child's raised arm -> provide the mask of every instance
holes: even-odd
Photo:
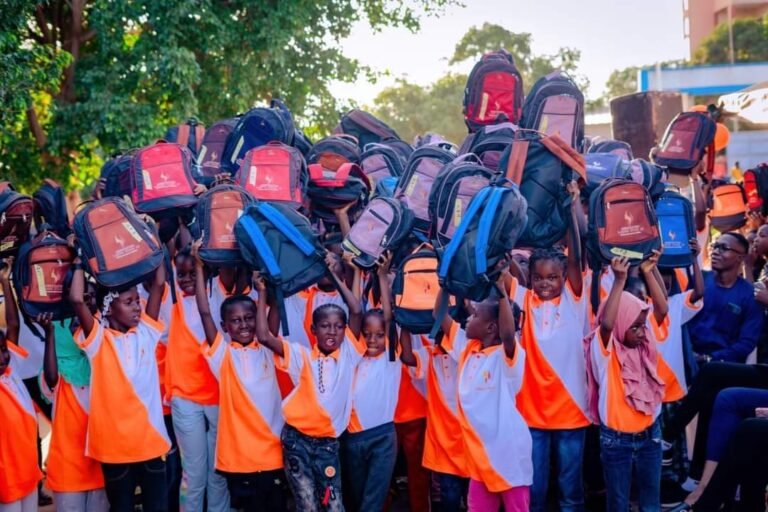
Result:
[[[510,359],[514,358],[516,346],[515,340],[516,330],[514,315],[510,301],[506,289],[503,276],[501,276],[495,285],[500,295],[499,302],[499,316],[498,321],[499,333],[499,337],[502,342],[506,356]]]
[[[614,257],[611,262],[611,267],[614,273],[615,278],[605,306],[600,324],[600,336],[603,343],[606,348],[610,341],[617,316],[622,292],[626,283],[629,266],[629,260],[625,258]]]
[[[698,301],[704,297],[705,287],[703,275],[699,262],[700,247],[696,238],[692,238],[689,243],[693,257],[693,273],[694,285],[693,292],[691,296],[691,302],[694,303]]]
[[[401,350],[400,355],[400,359],[403,364],[407,366],[417,366],[417,360],[413,352],[412,344],[411,333],[408,329],[401,328],[400,335],[400,346]]]
[[[196,270],[195,269],[196,285],[196,302],[203,326],[207,342],[212,346],[218,334],[218,330],[211,314],[209,301],[208,300],[205,281],[205,266],[199,255],[199,250],[202,242],[199,240],[193,243],[191,253],[195,260]]]
[[[69,298],[74,308],[75,314],[86,338],[93,329],[95,321],[93,315],[84,300],[85,288],[85,277],[81,261],[78,256],[74,261],[74,267],[75,269],[70,289]]]
[[[349,310],[349,320],[348,324],[349,328],[356,337],[360,334],[362,323],[362,306],[361,302],[342,280],[339,279],[333,271],[333,268],[337,263],[332,252],[326,252],[326,263],[328,266],[330,277],[334,281],[337,288],[341,294]],[[360,281],[360,269],[355,266],[354,273],[353,288],[359,287]]]
[[[664,289],[656,277],[657,263],[662,251],[655,250],[649,258],[641,263],[640,269],[645,278],[647,288],[653,303],[653,312],[656,322],[660,325],[666,317],[668,312],[668,303]]]
[[[583,288],[583,277],[580,258],[581,250],[581,241],[580,234],[570,229],[567,238],[568,243],[567,266],[567,279],[575,295],[579,298],[582,294]],[[577,183],[572,180],[568,185],[568,191],[571,196],[571,211],[572,221],[571,225],[575,227],[579,226],[579,217],[584,215],[581,208],[580,193]]]
[[[44,362],[43,368],[44,377],[47,387],[53,390],[57,384],[59,376],[54,334],[54,329],[52,321],[52,313],[38,314],[35,321],[44,329],[45,337]]]
[[[267,316],[267,308],[268,292],[264,279],[260,277],[254,280],[254,285],[258,291],[257,314],[256,336],[258,341],[279,356],[284,357],[283,345],[280,339],[270,332]]]
[[[145,314],[154,320],[158,320],[160,309],[162,304],[162,300],[164,289],[166,282],[166,274],[165,265],[161,264],[156,270],[151,285],[147,301]]]
[[[390,323],[393,321],[392,300],[391,288],[389,280],[389,272],[392,260],[392,253],[388,251],[380,257],[375,277],[378,281],[381,294],[381,303],[386,331],[389,332]]]

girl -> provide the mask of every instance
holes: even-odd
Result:
[[[172,305],[166,361],[168,378],[166,385],[171,398],[172,422],[181,453],[182,469],[187,485],[185,511],[198,512],[203,510],[204,499],[207,495],[207,507],[210,512],[225,512],[229,510],[229,498],[226,479],[215,473],[214,462],[219,410],[218,382],[211,371],[201,349],[206,337],[196,298],[196,262],[188,247],[178,252],[174,258],[177,287],[177,302]]]
[[[402,365],[398,360],[389,360],[387,337],[392,320],[392,309],[388,278],[388,274],[392,256],[388,253],[379,263],[375,278],[379,280],[382,309],[368,310],[363,318],[362,333],[367,349],[365,356],[356,369],[352,392],[352,409],[350,423],[341,439],[341,457],[344,479],[344,495],[350,509],[354,511],[383,510],[386,501],[397,454],[397,439],[393,421],[398,397]]]
[[[164,329],[163,325],[157,321],[165,282],[165,270],[163,264],[158,268],[149,294],[145,312],[142,312],[139,295],[135,286],[120,290],[102,290],[98,302],[101,306],[101,318],[96,320],[84,299],[85,281],[81,262],[78,257],[75,261],[75,270],[70,291],[70,298],[83,333],[78,342],[91,362],[91,391],[86,454],[101,463],[105,481],[105,487],[111,510],[117,512],[133,512],[136,485],[140,485],[143,509],[147,511],[167,511],[167,489],[164,458],[170,447],[163,417],[155,350]]]
[[[32,399],[15,369],[20,362],[27,357],[26,352],[17,345],[20,327],[18,311],[10,282],[12,258],[7,258],[4,263],[0,262],[0,284],[5,300],[6,333],[0,332],[0,411],[2,411],[2,427],[0,431],[0,506],[0,512],[35,512],[38,508],[38,484],[43,478],[37,463],[37,419]],[[45,335],[50,336],[50,324]]]
[[[590,356],[591,368],[598,386],[598,411],[601,423],[600,432],[601,457],[607,491],[607,512],[625,512],[629,507],[629,495],[633,482],[637,491],[640,512],[658,511],[660,506],[661,436],[658,417],[664,392],[664,384],[657,374],[658,356],[655,341],[648,336],[647,329],[649,306],[623,290],[630,264],[626,258],[614,258],[611,265],[616,279],[607,300],[598,312],[599,327],[590,337]]]
[[[277,307],[273,304],[270,321],[267,317],[266,286],[260,278],[256,283],[259,294],[257,314],[257,340],[275,353],[278,367],[288,373],[295,387],[283,402],[283,414],[286,422],[281,437],[288,482],[293,493],[297,509],[304,511],[320,510],[343,511],[338,438],[349,424],[351,412],[351,390],[355,371],[367,350],[365,344],[359,341],[362,307],[350,290],[334,276],[350,310],[349,325],[346,314],[339,306],[328,304],[315,309],[312,315],[311,331],[318,342],[311,350],[300,344],[280,339],[272,333],[277,332]]]
[[[203,352],[211,370],[220,383],[219,426],[216,447],[216,470],[225,475],[233,507],[250,512],[286,509],[282,486],[284,477],[280,435],[284,423],[280,407],[281,397],[277,382],[273,355],[256,341],[256,304],[247,295],[234,295],[223,301],[220,310],[222,336],[214,323],[205,288],[205,268],[197,253],[201,242],[196,242],[192,252],[196,262],[195,280],[197,306],[209,347]]]
[[[53,490],[56,509],[62,512],[106,512],[109,508],[104,488],[104,480],[100,464],[85,454],[90,397],[90,364],[86,355],[76,344],[75,338],[83,338],[77,322],[69,322],[53,327],[48,316],[40,315],[37,320],[40,325],[53,328],[46,331],[44,362],[44,376],[47,387],[52,391],[53,413],[49,453],[47,463],[47,486]],[[88,282],[86,301],[91,312],[96,313],[95,284]]]

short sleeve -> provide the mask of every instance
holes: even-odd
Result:
[[[304,354],[307,349],[296,343],[290,342],[286,340],[281,340],[283,345],[283,355],[282,357],[275,354],[274,358],[277,368],[287,373],[290,377],[295,386],[298,384],[303,366],[304,362]]]
[[[95,319],[94,318],[93,326],[90,333],[85,338],[82,334],[76,337],[76,341],[78,345],[86,354],[88,356],[89,360],[96,356],[102,344],[104,336],[104,328],[101,322]]]
[[[517,304],[519,308],[523,308],[525,300],[526,294],[530,290],[520,284],[517,278],[513,277],[509,288],[507,291],[510,298]]]
[[[692,290],[685,293],[673,295],[670,299],[670,311],[673,306],[679,311],[679,316],[681,324],[685,324],[694,318],[703,308],[703,298],[701,298],[695,303],[691,301],[693,292]]]
[[[228,343],[223,340],[223,336],[218,332],[213,344],[209,346],[206,342],[201,347],[204,356],[212,372],[218,381],[220,379],[220,375],[221,369],[226,352],[229,348]]]
[[[515,350],[514,355],[511,359],[507,356],[503,346],[497,350],[499,354],[501,370],[501,374],[508,382],[512,390],[516,393],[522,385],[523,376],[525,361],[525,354],[524,350],[518,341],[515,341]]]
[[[158,321],[163,324],[163,331],[160,338],[160,342],[166,344],[168,343],[169,329],[171,319],[172,301],[170,290],[170,286],[166,283],[158,317]]]
[[[459,324],[455,322],[452,322],[450,330],[444,337],[440,345],[457,363],[460,360],[461,356],[469,341],[466,334],[465,330],[461,328]]]
[[[422,347],[422,348],[412,350],[416,360],[416,366],[408,368],[411,378],[417,380],[422,380],[426,379],[427,370],[427,366],[429,363],[429,356],[427,348]]]
[[[599,329],[595,333],[593,338],[590,343],[590,359],[594,372],[598,375],[603,375],[606,370],[611,354],[611,350],[613,346],[614,340],[612,335],[606,348],[604,344]]]
[[[342,357],[345,359],[349,359],[354,365],[361,360],[367,351],[367,346],[361,338],[355,336],[349,328],[347,328],[345,334],[345,339],[340,348]]]
[[[165,325],[161,322],[150,317],[149,315],[142,313],[140,321],[137,330],[143,343],[146,343],[150,349],[154,350],[159,342],[165,330]]]

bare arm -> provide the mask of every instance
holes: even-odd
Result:
[[[38,315],[36,319],[37,323],[43,327],[45,334],[45,344],[43,372],[46,385],[52,390],[56,387],[59,377],[56,352],[54,333],[54,329],[52,323],[52,313]]]
[[[159,316],[166,279],[166,274],[165,265],[161,264],[156,271],[149,292],[145,313],[152,319],[157,320]]]
[[[381,293],[381,304],[385,323],[385,327],[388,331],[389,325],[393,320],[392,301],[391,287],[389,280],[389,274],[392,258],[392,252],[387,252],[379,259],[381,260],[377,269],[376,278],[378,280]]]
[[[611,266],[614,272],[615,278],[611,290],[607,299],[602,319],[600,325],[600,336],[603,343],[606,347],[610,341],[617,315],[620,303],[620,298],[626,282],[629,265],[628,259],[615,257],[612,261]]]
[[[668,304],[665,292],[663,287],[655,277],[655,272],[657,268],[657,263],[661,253],[660,251],[654,251],[653,255],[645,261],[641,263],[640,268],[645,278],[647,288],[653,303],[653,312],[656,322],[660,325],[664,320],[668,313]]]
[[[5,266],[0,269],[0,282],[5,300],[6,339],[18,345],[20,327],[20,320],[15,297],[10,282],[10,276],[13,263],[13,257],[9,257],[4,262]]]
[[[69,298],[74,307],[75,314],[82,329],[83,333],[86,337],[92,332],[94,325],[94,317],[84,300],[85,284],[85,277],[79,257],[75,261],[75,269],[70,290]]]
[[[705,287],[703,274],[699,262],[698,256],[700,249],[698,242],[696,238],[691,238],[690,243],[691,249],[694,256],[693,261],[693,273],[694,285],[693,292],[691,296],[691,302],[696,302],[704,297]]]
[[[256,328],[258,341],[279,356],[284,357],[283,343],[270,331],[267,318],[267,306],[268,294],[266,285],[261,277],[253,283],[258,291],[257,316],[257,324]]]
[[[569,233],[567,237],[568,244],[567,265],[567,279],[574,293],[577,297],[581,297],[583,290],[583,275],[581,269],[581,262],[579,257],[581,253],[581,239],[579,233]],[[579,226],[579,217],[584,215],[581,208],[579,187],[576,182],[572,181],[568,186],[568,190],[572,197],[571,206],[572,226]]]
[[[697,231],[703,231],[706,227],[706,202],[702,186],[699,177],[694,169],[690,178],[691,187],[693,193],[694,217]],[[704,165],[703,160],[700,165]]]
[[[362,308],[361,301],[355,297],[355,294],[347,287],[345,283],[336,276],[331,270],[336,263],[329,252],[326,259],[329,269],[329,273],[349,309],[349,328],[356,337],[360,335],[362,320]],[[355,277],[353,283],[353,288],[359,287],[360,273],[360,269],[355,267]]]
[[[505,354],[509,359],[513,359],[515,355],[516,345],[515,341],[516,329],[513,310],[503,281],[500,279],[497,283],[497,289],[500,295],[499,302],[499,316],[498,320],[499,330],[499,336],[502,342],[504,348]]]
[[[401,327],[400,338],[400,348],[401,346],[400,360],[404,365],[413,367],[417,365],[417,360],[413,352],[411,334],[407,329]]]
[[[199,256],[199,249],[202,241],[195,241],[192,247],[192,254],[195,259],[196,266],[196,270],[195,274],[196,278],[196,302],[203,326],[207,342],[212,346],[218,334],[218,330],[212,316],[206,290],[205,277],[205,267],[203,262]]]
[[[341,233],[345,238],[349,232],[351,228],[351,224],[349,218],[348,212],[352,206],[353,206],[357,203],[353,202],[339,209],[334,210],[334,214],[339,222]]]

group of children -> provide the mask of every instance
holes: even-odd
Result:
[[[180,456],[185,482],[184,510],[285,510],[291,501],[298,510],[384,510],[399,451],[406,458],[410,509],[428,510],[431,494],[442,510],[545,511],[551,482],[555,482],[561,511],[584,510],[583,464],[587,426],[597,422],[609,511],[627,511],[633,486],[641,511],[658,510],[661,455],[659,416],[662,403],[680,399],[686,390],[681,327],[700,309],[704,283],[698,263],[694,264],[692,290],[669,294],[677,275],[657,270],[658,253],[632,270],[627,259],[616,257],[600,276],[600,309],[593,313],[577,246],[514,252],[498,264],[495,291],[485,302],[461,304],[469,316],[459,324],[447,314],[434,341],[395,324],[391,291],[392,254],[386,253],[366,276],[337,245],[327,253],[328,278],[278,304],[260,275],[220,268],[215,278],[197,254],[199,246],[182,228],[173,243],[173,277],[161,266],[145,284],[111,291],[95,286],[77,259],[69,295],[77,317],[60,325],[45,314],[33,320],[44,332],[43,380],[53,404],[52,433],[46,479],[59,511],[133,511],[137,485],[144,512],[177,508],[180,480],[170,475]],[[38,484],[43,476],[38,465],[36,410],[17,369],[27,355],[19,332],[30,332],[20,318],[11,285],[10,260],[0,268],[0,282],[5,300],[6,331],[0,342],[0,399],[4,426],[0,431],[0,512],[36,510]],[[279,309],[289,317],[289,334],[281,333]],[[379,293],[363,293],[363,282],[377,281]],[[349,226],[345,208],[337,211],[341,227]]]

